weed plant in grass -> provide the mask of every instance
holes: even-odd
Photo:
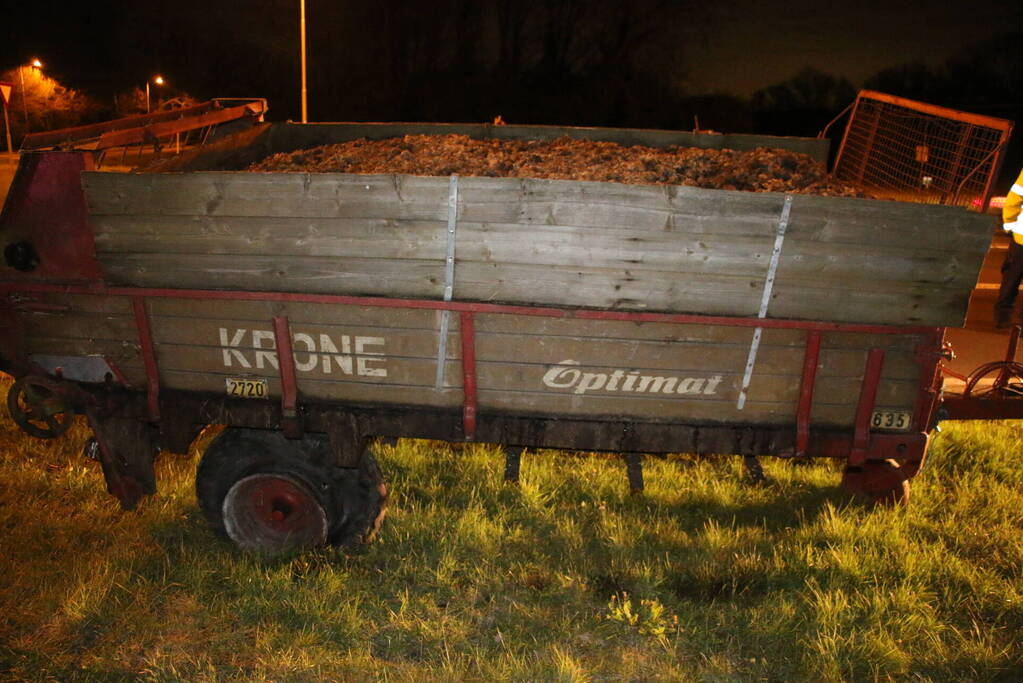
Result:
[[[677,457],[647,460],[647,495],[629,496],[620,459],[527,452],[519,487],[501,484],[503,462],[495,447],[406,440],[375,449],[392,486],[391,509],[379,542],[348,555],[331,548],[278,559],[245,555],[207,531],[193,494],[196,457],[164,456],[157,467],[161,491],[134,513],[122,513],[104,491],[99,467],[79,456],[88,431],[80,423],[62,440],[46,442],[23,437],[7,418],[0,422],[0,576],[0,678],[23,680],[355,681],[552,680],[1018,680],[1023,677],[1023,540],[1023,428],[1010,422],[951,425],[937,438],[908,508],[868,510],[837,491],[838,471],[833,463],[765,462],[769,485],[745,485],[739,458]]]

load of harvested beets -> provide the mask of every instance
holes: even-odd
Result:
[[[864,196],[860,190],[830,178],[823,164],[807,155],[779,149],[760,148],[744,151],[673,146],[663,149],[575,139],[564,137],[546,141],[480,140],[454,134],[437,136],[415,135],[377,140],[362,139],[273,155],[249,167],[248,171],[377,174],[404,174],[426,176],[462,175],[467,176],[516,177],[643,184],[687,185],[704,188],[764,192],[782,192],[851,197]]]

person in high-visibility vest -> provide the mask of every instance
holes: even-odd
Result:
[[[1023,206],[1023,171],[1006,197],[1002,212],[1004,230],[1010,233],[1009,247],[1001,269],[1002,279],[998,299],[995,305],[995,326],[1000,329],[1009,328],[1012,324],[1012,315],[1019,287],[1023,279],[1023,216],[1020,211]]]

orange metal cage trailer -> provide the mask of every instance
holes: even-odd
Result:
[[[184,453],[203,425],[228,424],[199,464],[196,483],[200,505],[213,526],[243,547],[268,550],[368,540],[380,525],[386,498],[383,476],[366,446],[381,436],[499,443],[508,450],[506,477],[516,479],[523,447],[624,453],[631,488],[642,489],[641,455],[678,452],[844,458],[843,486],[872,500],[905,501],[910,480],[922,466],[939,404],[944,326],[961,322],[990,237],[990,219],[958,208],[796,195],[527,179],[254,173],[237,170],[265,154],[346,139],[457,132],[478,137],[540,138],[564,135],[658,145],[787,147],[824,156],[814,140],[624,130],[398,124],[264,125],[170,162],[154,173],[92,172],[87,152],[25,153],[0,223],[7,265],[0,277],[0,363],[16,380],[7,399],[12,418],[34,437],[60,437],[74,413],[87,416],[109,491],[128,509],[156,489],[152,463],[160,450]]]

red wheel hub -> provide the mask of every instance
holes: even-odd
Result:
[[[223,517],[226,531],[230,538],[242,548],[270,552],[281,552],[320,545],[326,542],[328,531],[327,515],[321,502],[309,486],[291,475],[274,473],[258,473],[240,479],[230,488],[223,502]]]

